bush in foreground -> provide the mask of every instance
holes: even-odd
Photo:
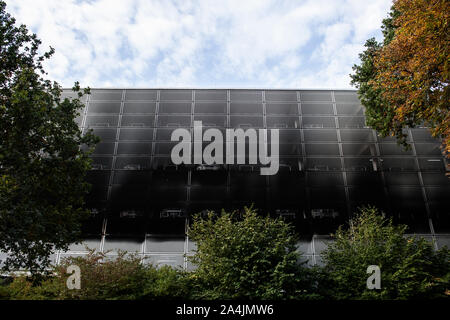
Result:
[[[359,213],[351,220],[349,228],[345,229],[340,227],[334,236],[335,240],[323,253],[325,265],[320,275],[318,289],[323,296],[335,299],[403,299],[444,297],[449,294],[450,266],[450,251],[445,247],[437,251],[434,250],[432,244],[423,238],[405,236],[407,225],[394,226],[391,219],[387,219],[373,207],[365,207],[360,209]],[[366,272],[369,265],[378,265],[381,271],[381,289],[368,290],[366,282],[369,276]]]
[[[291,225],[281,219],[274,219],[258,216],[252,208],[245,208],[243,216],[239,218],[238,214],[222,212],[218,217],[210,213],[207,219],[203,219],[199,216],[195,217],[192,225],[188,232],[189,237],[197,243],[197,252],[190,260],[198,266],[192,275],[195,279],[197,297],[205,299],[232,299],[236,298],[257,299],[289,299],[296,298],[305,293],[305,285],[304,268],[299,265],[296,249],[297,238],[294,233]]]
[[[158,268],[150,264],[144,264],[138,256],[120,252],[114,260],[104,253],[91,252],[87,256],[67,259],[53,269],[52,276],[45,278],[39,285],[24,276],[0,280],[0,299],[163,299],[321,299],[403,299],[447,297],[450,293],[449,286],[450,273],[449,250],[445,248],[435,251],[430,243],[422,238],[405,237],[406,226],[394,226],[391,219],[387,219],[374,208],[368,207],[360,210],[351,221],[349,228],[339,228],[334,236],[335,240],[323,254],[325,266],[308,269],[299,263],[296,248],[297,239],[290,225],[283,220],[258,216],[254,210],[246,209],[243,216],[225,212],[217,216],[211,214],[205,219],[196,217],[189,231],[190,238],[197,242],[197,252],[191,259],[197,266],[197,270],[186,272],[166,266]],[[377,265],[381,270],[381,289],[367,290],[366,281],[369,276],[366,272],[368,265]],[[66,284],[69,275],[66,271],[69,265],[77,265],[81,272],[81,290],[68,290]]]
[[[11,283],[0,290],[0,298],[7,299],[31,300],[52,299],[100,300],[163,299],[172,299],[189,296],[186,289],[184,273],[179,270],[166,266],[157,268],[150,264],[142,264],[139,257],[122,252],[114,259],[110,259],[103,253],[92,251],[85,257],[73,257],[66,259],[54,269],[53,276],[48,277],[38,285],[34,285],[31,280],[24,276],[15,277]],[[66,272],[69,265],[77,265],[81,272],[81,289],[68,290],[66,283],[69,276]]]

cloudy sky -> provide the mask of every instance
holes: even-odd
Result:
[[[51,45],[57,51],[46,66],[50,78],[67,87],[78,79],[83,86],[98,87],[141,87],[272,88],[350,88],[349,75],[352,65],[358,61],[358,53],[362,51],[365,40],[371,37],[381,38],[380,26],[391,5],[391,0],[299,0],[295,1],[247,0],[176,1],[124,0],[7,0],[7,10],[16,18],[18,23],[25,23],[43,42],[43,49]]]

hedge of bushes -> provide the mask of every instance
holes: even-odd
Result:
[[[167,266],[157,267],[142,262],[138,256],[121,251],[116,259],[108,259],[107,254],[91,251],[87,256],[66,258],[45,277],[14,276],[0,280],[0,299],[23,300],[53,299],[57,300],[72,299],[102,300],[107,299],[275,299],[386,299],[450,298],[450,251],[445,247],[436,251],[430,243],[421,238],[405,237],[406,226],[395,226],[374,208],[363,208],[353,220],[350,227],[337,230],[334,241],[323,254],[324,267],[307,268],[304,263],[298,263],[294,246],[295,236],[290,225],[282,220],[258,216],[252,209],[248,209],[242,218],[224,212],[219,216],[210,215],[208,219],[196,219],[189,236],[197,242],[197,254],[192,260],[199,268],[189,272]],[[368,265],[378,265],[381,270],[381,289],[371,290],[366,287]],[[67,269],[71,264],[80,267],[81,281],[80,289],[67,289]]]

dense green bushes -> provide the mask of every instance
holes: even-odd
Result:
[[[245,208],[242,218],[225,212],[216,218],[211,212],[206,220],[198,216],[194,218],[194,222],[188,233],[189,237],[197,243],[197,252],[191,261],[199,267],[195,272],[197,279],[198,292],[203,299],[232,299],[237,298],[256,299],[285,299],[294,298],[302,294],[302,285],[304,281],[305,268],[298,264],[298,254],[296,250],[297,240],[291,226],[282,219],[274,219],[258,216],[254,210]]]
[[[322,254],[325,265],[321,272],[319,291],[321,296],[337,299],[403,299],[445,297],[448,293],[450,276],[450,251],[445,247],[435,252],[432,244],[423,238],[405,236],[406,226],[402,225],[398,226],[393,225],[392,219],[387,219],[373,207],[365,207],[352,220],[348,229],[339,228],[334,236],[335,240]],[[381,288],[377,290],[368,290],[366,283],[368,277],[367,268],[371,264],[379,267],[381,271]]]
[[[447,248],[435,251],[430,243],[420,238],[404,237],[406,226],[394,226],[390,220],[386,219],[374,208],[369,207],[356,214],[348,229],[339,228],[334,236],[335,240],[323,254],[324,267],[306,268],[303,263],[298,263],[299,257],[295,249],[296,238],[289,224],[280,219],[258,216],[252,209],[247,209],[242,217],[225,213],[218,216],[210,215],[207,219],[195,218],[188,235],[197,242],[197,254],[191,261],[198,265],[195,271],[187,272],[166,266],[158,268],[150,264],[143,264],[139,257],[120,252],[116,259],[108,259],[107,255],[93,251],[86,257],[69,258],[54,268],[53,275],[43,279],[38,285],[23,276],[0,280],[0,299],[225,299],[243,298],[248,299],[399,299],[449,297],[450,254]],[[381,270],[381,289],[369,290],[366,286],[368,265],[378,265]],[[81,272],[81,289],[69,290],[65,284],[69,275],[65,272],[69,265],[77,265]]]

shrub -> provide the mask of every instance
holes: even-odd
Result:
[[[188,277],[189,273],[178,270],[168,266],[163,266],[159,269],[153,268],[148,268],[147,273],[146,285],[145,285],[142,297],[144,299],[173,299],[190,298],[190,283]]]
[[[185,286],[184,273],[180,271],[167,266],[158,269],[150,264],[143,264],[139,257],[121,252],[112,260],[106,254],[92,251],[85,257],[71,257],[66,259],[59,265],[54,268],[53,276],[48,277],[36,285],[28,278],[24,276],[14,277],[13,282],[0,291],[3,299],[37,300],[42,299],[61,299],[114,300],[175,298],[187,296],[189,292]],[[66,282],[69,276],[66,272],[69,265],[76,265],[80,268],[81,276],[81,288],[71,290],[67,288]]]
[[[297,239],[290,225],[283,220],[258,216],[253,208],[246,208],[241,219],[234,213],[223,212],[216,218],[211,212],[206,220],[197,215],[188,232],[189,237],[197,243],[197,252],[190,260],[199,267],[191,274],[191,278],[195,285],[195,297],[207,299],[232,299],[236,298],[259,299],[286,299],[298,296],[298,290],[301,286],[302,270],[298,263],[298,254],[296,250]]]
[[[335,235],[336,242],[330,244],[323,254],[325,266],[321,275],[319,289],[322,294],[330,298],[343,299],[400,299],[446,297],[449,288],[450,260],[449,250],[445,247],[437,251],[433,250],[432,244],[422,238],[405,236],[407,225],[394,226],[391,219],[387,219],[373,207],[363,207],[352,220],[349,228],[345,229],[340,226]],[[380,267],[381,273],[381,289],[369,290],[365,284],[369,276],[366,272],[369,265],[376,265]]]

